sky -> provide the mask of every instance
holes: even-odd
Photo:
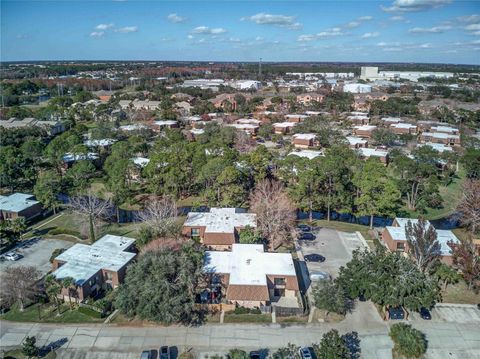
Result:
[[[480,64],[480,1],[432,0],[342,1],[299,0],[293,1],[202,1],[130,0],[74,1],[65,0],[49,1],[1,0],[1,47],[0,60],[5,61],[65,60],[119,60],[258,61],[260,57],[265,62],[283,61],[400,62],[420,62]]]

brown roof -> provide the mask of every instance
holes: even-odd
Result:
[[[205,232],[205,233],[203,237],[203,244],[208,245],[230,245],[234,243],[235,243],[235,237],[234,233],[211,233]]]
[[[227,289],[227,293],[226,294],[227,300],[234,300],[257,301],[266,301],[270,300],[268,288],[266,285],[229,285]]]

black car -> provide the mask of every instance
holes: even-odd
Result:
[[[249,357],[250,355],[250,359],[261,359],[261,357],[260,352],[256,351],[252,351],[251,353],[250,351]]]
[[[170,359],[170,355],[169,348],[168,346],[161,346],[159,352],[159,359]]]
[[[390,319],[399,320],[403,320],[404,318],[404,312],[402,307],[392,307],[388,309]]]
[[[305,224],[299,224],[297,227],[300,231],[305,232],[309,232],[311,231],[311,227]]]
[[[307,254],[309,255],[305,255],[304,258],[306,262],[324,262],[326,258],[319,254]]]
[[[426,308],[422,307],[419,312],[422,319],[427,320],[431,320],[431,315],[430,311]]]
[[[315,236],[311,233],[301,233],[299,236],[299,240],[306,240],[311,241],[315,240]]]
[[[359,296],[359,301],[364,302],[366,302],[366,298],[364,293],[360,293]]]

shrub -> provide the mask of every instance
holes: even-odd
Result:
[[[66,228],[61,227],[57,227],[52,229],[47,232],[51,235],[65,234],[70,235],[77,237],[79,237],[82,235],[77,231]]]
[[[256,308],[249,308],[238,306],[240,307],[236,307],[234,311],[234,314],[261,314],[261,313],[260,309]]]
[[[27,336],[24,341],[22,349],[23,354],[27,356],[28,357],[34,357],[38,355],[39,350],[37,346],[36,345],[36,338],[35,336],[29,337]]]
[[[182,352],[178,357],[178,359],[195,359],[195,355],[191,352],[189,351],[185,351],[187,352]]]
[[[54,259],[65,251],[65,249],[63,248],[56,248],[58,249],[54,249],[49,260],[51,262],[49,263],[53,263]]]
[[[420,331],[412,327],[411,325],[403,323],[397,323],[392,326],[389,334],[394,344],[393,350],[397,353],[402,355],[408,358],[418,358],[422,356],[426,351],[427,347],[427,342],[424,334]]]
[[[227,355],[228,359],[248,359],[249,356],[248,355],[245,351],[238,349],[231,349]]]

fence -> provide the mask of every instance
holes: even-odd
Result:
[[[273,310],[278,317],[302,316],[306,313],[305,312],[304,308],[283,307],[279,306],[275,306],[274,305]]]

